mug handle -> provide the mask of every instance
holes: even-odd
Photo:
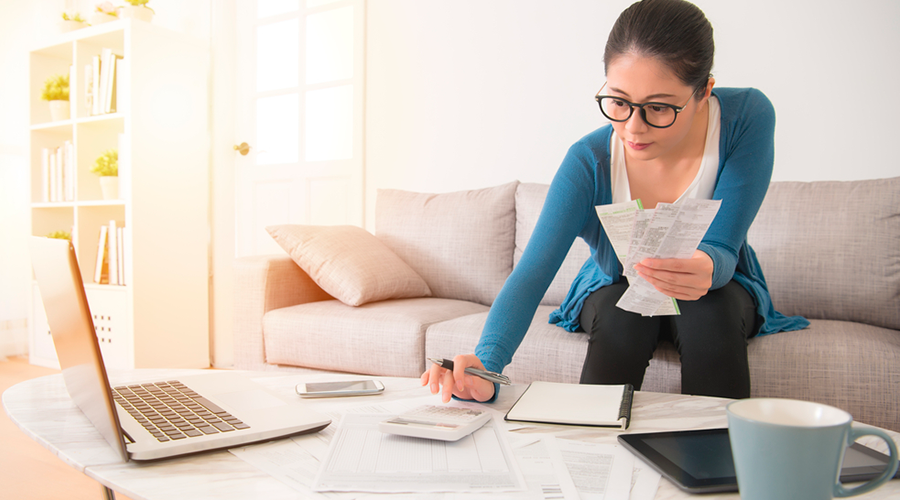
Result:
[[[859,428],[853,425],[848,434],[848,446],[861,437],[867,435],[873,435],[879,437],[886,442],[890,451],[889,461],[885,470],[881,475],[857,487],[850,489],[845,488],[839,480],[835,486],[834,491],[834,497],[845,497],[854,496],[869,492],[878,487],[893,477],[898,468],[898,450],[896,444],[890,436],[882,430],[875,428]]]

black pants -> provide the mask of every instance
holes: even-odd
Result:
[[[660,340],[672,340],[681,357],[682,393],[733,398],[745,398],[750,396],[750,378],[747,354],[747,340],[758,332],[754,301],[746,290],[733,280],[720,289],[713,290],[697,301],[677,301],[682,315],[650,317],[622,310],[615,305],[628,286],[624,277],[620,282],[600,289],[586,299],[580,317],[581,326],[590,336],[588,349],[581,377],[581,384],[618,384],[629,383],[640,390],[645,371]]]

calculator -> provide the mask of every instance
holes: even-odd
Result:
[[[411,410],[390,419],[380,422],[378,428],[383,433],[446,441],[456,441],[470,434],[484,425],[492,417],[488,411],[475,409],[457,407],[426,405]]]

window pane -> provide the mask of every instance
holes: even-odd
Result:
[[[352,78],[353,72],[354,10],[353,5],[307,16],[306,49],[306,83],[311,84],[327,82],[336,80]]]
[[[256,161],[256,165],[266,165],[290,163],[297,163],[299,159],[299,94],[289,94],[280,96],[261,98],[257,100],[256,126],[256,139],[258,147]]]
[[[299,0],[257,0],[257,17],[260,19],[271,16],[295,11],[299,10]]]
[[[338,87],[306,92],[306,157],[306,161],[315,161],[353,159],[353,85],[345,85]]]
[[[256,87],[258,92],[297,87],[299,78],[299,18],[257,27],[257,58]]]

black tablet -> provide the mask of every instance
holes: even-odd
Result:
[[[618,439],[621,444],[650,465],[682,490],[693,493],[733,492],[738,490],[727,428],[619,435]],[[888,461],[888,456],[855,442],[846,452],[841,474],[841,481],[845,483],[868,480],[882,473]],[[899,470],[895,477],[900,477]]]

